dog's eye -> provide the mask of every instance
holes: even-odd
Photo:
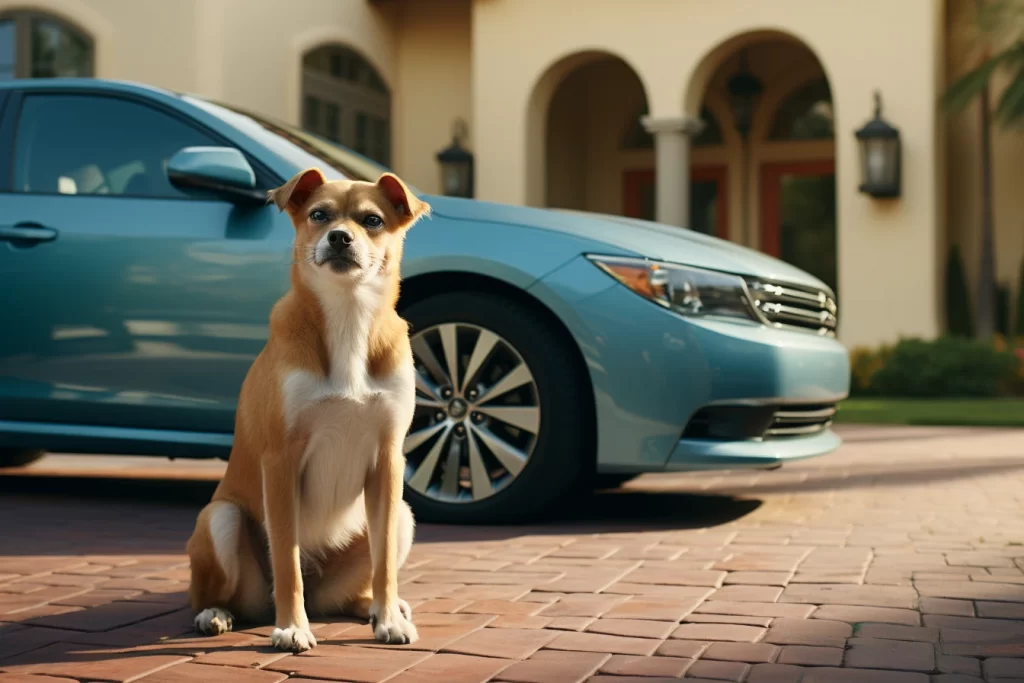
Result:
[[[317,209],[312,211],[309,215],[309,217],[313,222],[320,223],[324,222],[328,220],[328,216],[326,212],[320,209]]]
[[[379,228],[384,225],[383,219],[379,216],[374,214],[370,214],[365,217],[362,222],[363,226],[369,229],[375,229]]]

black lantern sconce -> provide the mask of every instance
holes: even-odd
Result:
[[[860,191],[876,198],[892,198],[899,197],[901,193],[901,144],[899,131],[881,117],[882,103],[880,94],[876,90],[874,118],[855,133],[861,152],[861,178]]]
[[[462,119],[458,119],[453,123],[452,143],[436,155],[441,168],[442,191],[444,195],[465,198],[473,198],[473,193],[474,158],[472,153],[463,147],[462,143],[467,135],[467,125]]]

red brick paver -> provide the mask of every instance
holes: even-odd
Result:
[[[620,491],[601,494],[574,517],[528,528],[419,527],[417,543],[400,577],[400,593],[412,603],[421,640],[398,648],[375,643],[368,625],[344,619],[321,619],[312,624],[320,646],[297,656],[270,649],[268,625],[239,625],[239,631],[212,639],[194,635],[186,602],[188,567],[183,548],[198,509],[208,500],[218,469],[208,462],[177,464],[107,458],[48,458],[25,471],[0,475],[0,515],[15,522],[0,527],[0,683],[44,683],[56,681],[140,681],[144,683],[331,680],[367,683],[602,683],[721,680],[751,683],[992,683],[1024,679],[1024,433],[1003,430],[847,429],[848,443],[839,453],[767,472],[683,474],[641,478]]]

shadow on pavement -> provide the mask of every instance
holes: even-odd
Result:
[[[88,476],[0,476],[0,494],[25,496],[20,504],[31,504],[33,500],[39,502],[52,497],[64,503],[70,500],[105,499],[112,502],[127,503],[159,504],[198,509],[208,503],[217,485],[217,481],[211,481],[100,477]],[[1,505],[6,506],[6,499]]]
[[[208,502],[217,484],[209,481],[103,478],[99,477],[0,476],[0,518],[19,522],[0,528],[0,555],[96,555],[122,553],[134,555],[182,553],[198,511]],[[730,496],[669,491],[618,490],[599,493],[581,499],[580,504],[547,520],[527,526],[459,526],[419,524],[416,542],[499,540],[525,535],[690,529],[721,525],[742,518],[757,509],[762,503]]]
[[[880,487],[895,488],[947,482],[961,479],[987,476],[1024,470],[1024,457],[1008,457],[982,458],[972,457],[963,461],[947,460],[923,464],[885,463],[848,464],[838,469],[823,468],[816,470],[808,470],[808,477],[800,481],[772,481],[769,477],[750,485],[743,485],[743,493],[753,496],[787,493],[812,493],[825,491]],[[728,490],[728,483],[721,487]]]
[[[417,542],[504,540],[526,535],[587,534],[639,531],[676,530],[712,527],[735,521],[752,513],[762,504],[759,500],[737,498],[727,495],[701,494],[672,491],[620,490],[604,492],[585,497],[578,506],[561,512],[556,518],[528,525],[488,526],[466,526],[419,524],[417,528]]]

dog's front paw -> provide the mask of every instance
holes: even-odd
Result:
[[[212,636],[221,634],[230,631],[233,625],[233,616],[227,611],[220,608],[207,608],[198,614],[194,620],[195,629],[199,632],[205,635]]]
[[[370,624],[373,630],[375,639],[381,643],[396,644],[409,644],[414,642],[419,638],[416,628],[410,619],[411,613],[408,604],[401,600],[397,600],[394,604],[383,606],[375,602],[370,606]]]
[[[271,641],[273,646],[279,650],[297,653],[309,650],[317,645],[316,639],[307,627],[292,626],[285,628],[275,628],[271,635]]]

